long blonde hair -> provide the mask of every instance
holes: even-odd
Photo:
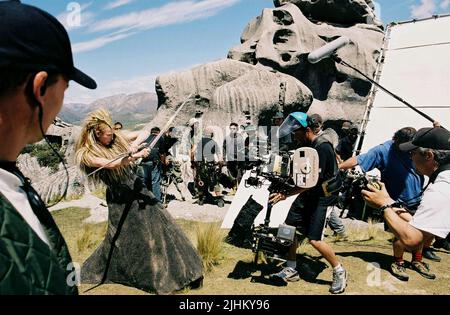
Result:
[[[103,158],[111,160],[124,153],[128,152],[129,147],[129,143],[120,131],[114,131],[112,120],[110,113],[105,109],[101,108],[90,113],[85,120],[82,129],[81,134],[76,146],[75,161],[82,171],[87,174],[96,169],[92,165],[92,158]],[[121,167],[116,169],[105,169],[93,175],[88,179],[96,182],[103,181],[109,183],[120,181],[129,175],[129,170],[125,167]],[[114,133],[114,138],[110,146],[104,146],[98,141],[97,137],[107,131],[109,127]]]

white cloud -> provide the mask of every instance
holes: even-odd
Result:
[[[440,6],[442,10],[446,10],[449,6],[450,4],[450,0],[443,0],[440,5]]]
[[[119,28],[126,29],[137,29],[144,30],[172,24],[187,22],[215,15],[220,11],[235,4],[241,0],[204,0],[200,1],[184,0],[183,1],[173,2],[167,4],[161,7],[140,11],[133,12],[100,21],[96,23],[90,28],[92,32],[101,31],[106,31]]]
[[[117,8],[128,4],[135,1],[136,0],[114,0],[116,1],[109,2],[104,8],[105,10],[109,10]]]
[[[83,42],[76,43],[72,45],[72,49],[73,53],[77,53],[89,51],[102,47],[108,44],[119,40],[124,39],[134,34],[134,32],[124,32],[120,33],[115,33],[102,36],[95,38],[95,39]]]
[[[199,1],[193,0],[181,0],[183,1],[172,2],[161,7],[146,10],[133,12],[107,19],[101,20],[90,26],[90,31],[95,32],[108,31],[117,30],[107,35],[104,35],[89,41],[74,44],[73,48],[75,52],[83,52],[93,50],[104,46],[112,42],[126,38],[138,32],[167,25],[183,23],[213,16],[220,11],[237,3],[242,0],[203,0]]]
[[[436,4],[434,0],[421,0],[421,3],[418,5],[413,5],[409,8],[411,8],[411,14],[412,18],[426,18],[431,16],[435,13],[437,8]]]
[[[76,2],[72,2],[67,5],[67,9],[63,12],[58,15],[57,18],[63,25],[67,31],[71,31],[75,29],[87,27],[88,25],[92,24],[96,15],[92,12],[87,10],[92,4],[92,2],[86,3],[80,5],[80,4]]]

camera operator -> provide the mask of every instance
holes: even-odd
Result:
[[[418,172],[430,177],[429,183],[425,189],[419,207],[413,216],[406,214],[406,223],[404,211],[389,195],[383,183],[380,191],[373,186],[369,186],[370,191],[364,190],[363,195],[366,201],[378,209],[397,238],[408,248],[412,250],[420,249],[423,243],[435,237],[446,238],[450,232],[450,132],[442,128],[423,128],[418,131],[411,142],[400,145],[400,150],[410,153],[411,158]],[[402,218],[399,214],[403,214]]]
[[[423,176],[417,173],[415,168],[408,154],[399,149],[400,145],[413,139],[417,131],[411,127],[406,127],[397,131],[394,135],[392,139],[371,149],[366,153],[349,159],[339,165],[340,169],[345,170],[353,167],[359,165],[363,172],[368,172],[376,168],[380,170],[381,174],[381,181],[385,183],[390,196],[407,208],[410,215],[414,215],[420,202],[424,180]],[[435,275],[430,272],[428,265],[422,261],[422,256],[437,261],[441,259],[429,249],[431,241],[424,244],[424,249],[419,249],[413,253],[412,264],[412,268],[427,279],[434,279]],[[403,281],[408,281],[409,277],[404,266],[404,262],[403,257],[405,249],[403,245],[398,239],[393,242],[393,252],[394,260],[389,269],[394,276]]]
[[[195,169],[195,185],[198,195],[198,204],[203,205],[208,197],[210,191],[214,191],[214,201],[217,206],[221,208],[226,204],[221,193],[221,187],[219,181],[220,172],[223,165],[223,161],[219,146],[213,138],[214,136],[214,126],[208,126],[204,128],[203,136],[198,144],[193,146],[191,154],[191,161]]]
[[[331,246],[323,241],[323,232],[325,227],[327,211],[328,207],[334,205],[337,201],[337,191],[331,194],[327,187],[331,187],[338,179],[338,170],[335,152],[332,144],[326,138],[317,135],[321,132],[320,124],[306,114],[301,112],[296,112],[289,115],[280,128],[279,136],[282,137],[291,134],[294,140],[301,146],[309,146],[317,150],[319,157],[319,165],[320,169],[319,180],[316,186],[310,189],[298,188],[291,191],[286,194],[281,193],[271,194],[269,202],[274,204],[284,199],[288,196],[299,194],[289,212],[285,222],[287,225],[296,226],[298,230],[303,232],[309,240],[310,244],[330,263],[333,268],[333,279],[330,290],[331,293],[336,294],[342,293],[345,291],[347,279],[347,272],[340,263]],[[296,260],[297,240],[295,240],[293,245],[290,250],[286,267],[280,273],[273,275],[288,281],[295,281],[299,280],[299,276],[296,270]]]

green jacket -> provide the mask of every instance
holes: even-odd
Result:
[[[54,223],[52,227],[43,226],[52,245],[53,250],[44,242],[40,238],[5,197],[0,192],[0,295],[10,294],[15,295],[72,295],[78,293],[77,287],[67,285],[67,278],[74,279],[71,273],[73,269],[67,271],[71,258],[66,244],[60,232]]]

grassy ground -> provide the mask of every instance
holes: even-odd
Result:
[[[402,282],[396,279],[387,271],[392,259],[391,235],[373,227],[368,228],[349,230],[350,238],[348,242],[333,243],[333,237],[327,237],[327,241],[331,243],[341,261],[349,273],[348,286],[345,294],[450,294],[450,256],[448,252],[436,252],[442,259],[441,263],[429,262],[432,270],[438,277],[434,280],[427,280],[409,268],[410,282]],[[327,294],[332,276],[332,272],[326,263],[310,245],[304,244],[298,249],[298,264],[302,280],[286,285],[270,281],[268,277],[261,276],[261,269],[267,270],[267,266],[262,263],[256,269],[252,263],[254,257],[250,250],[240,249],[222,242],[222,249],[218,256],[216,265],[205,275],[204,285],[201,289],[181,292],[181,294],[210,295],[294,295]],[[74,261],[81,263],[90,255],[101,242],[106,231],[106,223],[94,225],[81,223],[90,214],[88,209],[70,208],[52,213],[67,242]],[[80,289],[80,294],[118,294],[122,295],[133,294],[148,294],[139,290],[120,285],[104,285],[86,293],[90,286],[82,285]],[[197,232],[199,228],[208,228],[206,223],[179,220],[178,223],[183,229],[194,244],[197,244]],[[411,254],[405,253],[405,259],[410,260]],[[224,237],[228,231],[221,231]]]

